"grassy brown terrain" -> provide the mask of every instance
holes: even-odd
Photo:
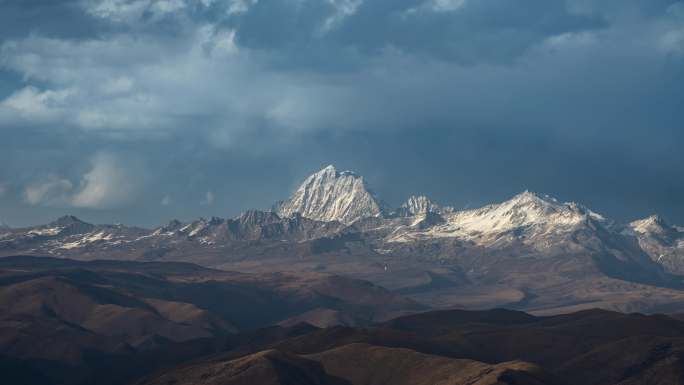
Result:
[[[296,328],[304,322],[308,324],[368,324],[410,312],[425,310],[424,306],[366,282],[318,273],[297,275],[289,274],[242,274],[209,269],[186,263],[146,263],[103,261],[83,262],[61,259],[29,257],[0,258],[0,353],[9,360],[23,360],[56,382],[82,384],[90,383],[98,372],[116,371],[117,364],[138,356],[144,363],[132,372],[148,365],[156,366],[153,351],[168,349],[170,362],[194,356],[197,350],[212,349],[240,339],[243,333],[281,323]],[[101,377],[103,383],[117,383],[119,377]],[[327,313],[338,314],[332,323]],[[125,370],[115,373],[126,377]]]
[[[9,383],[33,385],[222,384],[328,384],[332,385],[417,384],[557,384],[561,385],[646,384],[659,385],[684,384],[684,323],[681,316],[649,315],[593,309],[558,315],[541,316],[513,310],[450,310],[432,311],[400,295],[363,281],[318,273],[294,274],[246,274],[210,269],[186,263],[111,261],[83,262],[50,258],[17,257],[0,259],[0,364]]]
[[[354,328],[341,326],[313,331],[284,339],[253,351],[252,356],[229,351],[200,360],[143,380],[140,384],[185,384],[202,383],[197,376],[203,373],[209,384],[218,368],[232,368],[247,357],[282,356],[305,360],[319,375],[321,367],[328,377],[319,377],[320,383],[335,384],[342,380],[349,384],[524,384],[647,384],[660,385],[684,383],[684,322],[662,315],[625,314],[601,310],[591,310],[549,317],[539,317],[520,312],[500,309],[488,311],[438,311],[406,316],[370,327]],[[227,376],[225,369],[219,376],[228,383],[241,384],[240,378]]]

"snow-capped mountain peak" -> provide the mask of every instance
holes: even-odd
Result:
[[[413,216],[425,214],[431,212],[436,213],[440,213],[441,207],[432,201],[427,197],[423,195],[417,196],[413,195],[408,198],[406,202],[401,205],[398,211],[400,216]]]
[[[350,171],[338,172],[334,166],[330,165],[308,177],[289,199],[277,205],[274,210],[280,217],[289,217],[299,212],[303,217],[327,222],[336,221],[349,224],[360,218],[367,217],[380,216],[384,210],[383,205],[370,190],[362,177]]]
[[[636,237],[641,248],[655,261],[664,266],[666,270],[681,274],[684,270],[684,232],[681,228],[671,225],[658,215],[652,215],[652,216],[629,223],[623,234]]]
[[[546,194],[540,194],[527,190],[526,190],[512,197],[508,202],[525,203],[539,203],[551,205],[558,205],[559,201],[555,198]]]
[[[600,222],[606,221],[602,216],[574,202],[562,203],[550,196],[537,194],[529,191],[525,191],[504,202],[479,209],[458,213],[456,220],[473,230],[485,232],[510,230],[515,228],[532,226],[545,225],[565,227],[577,225],[590,218]]]
[[[575,207],[568,204],[561,204],[554,198],[526,191],[504,202],[474,210],[470,210],[458,213],[452,221],[471,231],[484,232],[497,232],[511,230],[515,228],[551,223],[556,224],[575,224],[580,220],[580,216]]]
[[[66,215],[61,217],[50,223],[50,225],[55,226],[65,226],[80,225],[87,224],[87,223],[76,217],[72,215]]]
[[[656,234],[668,232],[673,230],[671,226],[664,221],[659,215],[653,215],[646,218],[639,220],[634,221],[629,224],[629,227],[638,234],[654,233]]]
[[[492,235],[496,240],[499,234],[517,230],[523,231],[530,237],[546,234],[561,234],[574,229],[590,221],[608,225],[608,221],[600,215],[576,203],[562,203],[550,196],[537,194],[529,191],[525,191],[504,202],[490,205],[481,208],[444,214],[445,223],[414,234],[414,230],[400,231],[390,236],[390,241],[406,242],[417,239],[454,237],[453,238],[484,239]]]

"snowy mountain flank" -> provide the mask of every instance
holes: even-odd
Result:
[[[654,260],[662,265],[670,272],[680,274],[684,274],[684,229],[670,225],[656,215],[630,223],[628,229],[638,238],[639,244],[643,250],[647,252]]]
[[[516,230],[521,234],[536,236],[551,233],[561,233],[573,230],[591,220],[602,225],[607,223],[606,219],[586,208],[575,203],[560,203],[555,199],[548,196],[542,196],[526,191],[507,201],[471,210],[442,213],[445,223],[418,231],[409,228],[395,233],[389,240],[395,242],[408,242],[418,239],[447,237],[469,239],[485,239],[488,235],[506,233]]]
[[[480,306],[522,302],[516,306],[543,311],[561,306],[600,306],[613,309],[645,310],[684,302],[684,230],[668,224],[656,216],[625,224],[619,224],[577,203],[559,201],[551,197],[526,191],[503,202],[461,211],[440,205],[421,195],[411,196],[398,208],[391,210],[374,194],[362,177],[350,171],[339,172],[332,166],[328,166],[305,179],[289,198],[274,205],[271,211],[250,210],[234,218],[202,218],[186,223],[174,220],[155,229],[144,229],[119,225],[93,225],[68,215],[49,224],[27,228],[5,228],[0,231],[0,255],[47,255],[83,259],[129,259],[149,261],[189,261],[208,266],[251,272],[294,270],[326,271],[370,280],[383,286],[416,293],[424,301],[468,307],[467,303],[454,303],[454,293],[465,289]],[[656,295],[642,287],[658,287]]]

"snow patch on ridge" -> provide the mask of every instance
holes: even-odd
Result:
[[[55,227],[51,228],[43,228],[30,230],[28,233],[29,235],[42,236],[54,236],[59,234],[63,229],[63,227]]]
[[[635,232],[639,234],[654,233],[662,233],[668,231],[670,227],[664,220],[657,215],[652,215],[652,216],[639,220],[634,221],[629,224],[629,228]]]

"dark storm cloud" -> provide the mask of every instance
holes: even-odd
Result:
[[[610,0],[525,1],[481,0],[300,0],[83,0],[75,1],[0,1],[0,220],[17,225],[44,221],[70,211],[95,222],[128,222],[153,225],[175,217],[228,216],[250,207],[268,208],[274,200],[283,198],[305,175],[330,162],[362,173],[392,205],[413,193],[427,193],[443,203],[465,208],[504,199],[526,188],[555,195],[562,200],[578,200],[607,215],[624,221],[655,212],[684,225],[683,136],[684,108],[684,3],[680,1]]]
[[[49,35],[54,36],[79,38],[91,36],[102,29],[102,25],[84,15],[76,0],[47,1],[43,0],[0,0],[0,7],[0,35],[5,39],[25,36],[32,33]]]
[[[601,16],[593,13],[571,14],[563,2],[536,0],[521,3],[502,0],[483,0],[477,1],[443,0],[427,1],[407,0],[399,1],[393,0],[359,1],[349,0],[340,2],[304,1],[295,6],[292,1],[264,1],[255,3],[244,16],[232,21],[238,28],[237,37],[239,44],[248,47],[288,52],[281,61],[294,60],[297,65],[306,67],[306,61],[316,66],[327,67],[331,64],[324,61],[344,60],[360,51],[365,54],[377,54],[390,47],[409,53],[433,55],[442,59],[470,64],[481,62],[509,62],[546,38],[564,33],[598,29],[606,25]]]

